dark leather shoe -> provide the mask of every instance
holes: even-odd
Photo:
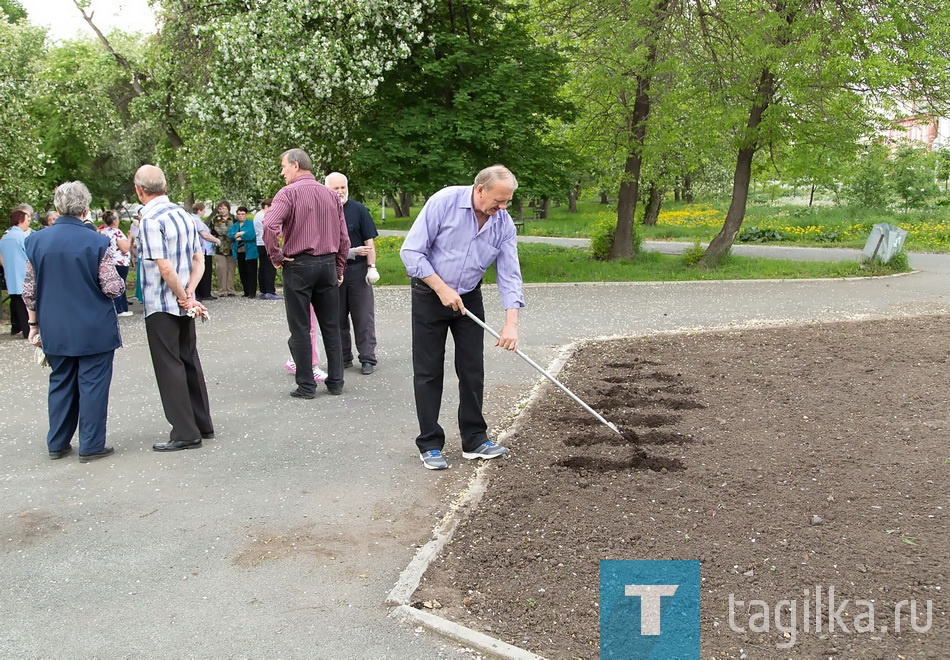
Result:
[[[153,444],[153,451],[164,452],[178,451],[187,449],[200,448],[202,445],[202,439],[184,441],[182,440]]]
[[[343,391],[342,388],[336,389],[334,389],[328,388],[328,392],[332,395],[341,395]]]
[[[65,457],[71,454],[73,450],[72,446],[68,446],[65,450],[51,451],[49,452],[49,456],[51,460],[57,460]]]
[[[80,463],[86,463],[100,459],[110,455],[114,453],[114,448],[111,446],[105,446],[101,451],[87,455],[80,454],[79,459]]]
[[[374,365],[369,363],[363,363],[361,367],[361,371],[362,375],[369,375],[373,374],[374,370]]]
[[[215,434],[212,430],[212,432],[206,433],[201,433],[201,438],[204,440],[209,439],[213,439],[215,438]]]
[[[353,365],[354,364],[352,360],[347,360],[349,361],[344,361],[344,368],[351,368]]]
[[[315,392],[307,392],[302,390],[298,388],[290,393],[290,396],[295,398],[310,399],[314,399],[316,395],[315,396]]]

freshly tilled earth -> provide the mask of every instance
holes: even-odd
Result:
[[[416,605],[549,658],[598,658],[600,559],[699,559],[702,565],[701,640],[703,658],[943,658],[950,647],[948,497],[950,490],[950,416],[947,409],[950,344],[946,315],[660,336],[589,343],[576,351],[558,377],[576,394],[620,428],[622,436],[611,431],[549,384],[521,416],[508,441],[512,457],[492,463],[487,494],[428,572],[415,598]],[[822,630],[804,629],[803,606],[822,589]],[[797,624],[784,609],[780,628],[752,599],[773,608],[781,600],[797,601]],[[833,631],[828,631],[827,588],[834,587],[838,617]],[[906,599],[919,605],[914,629],[907,604],[895,618],[895,604]]]

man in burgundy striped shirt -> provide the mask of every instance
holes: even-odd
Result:
[[[327,389],[332,394],[341,394],[344,382],[342,344],[339,329],[339,286],[342,282],[350,243],[342,205],[337,195],[314,178],[311,158],[301,149],[291,149],[281,155],[281,173],[287,184],[275,196],[271,207],[264,220],[264,240],[268,257],[277,269],[283,269],[284,302],[291,336],[288,343],[292,357],[297,365],[307,365],[311,362],[310,307],[314,309],[323,337],[328,366]],[[307,399],[315,398],[316,386],[310,369],[298,369],[296,373],[297,388],[290,396]]]

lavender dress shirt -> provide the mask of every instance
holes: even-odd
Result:
[[[492,263],[496,263],[496,280],[504,310],[524,307],[521,270],[518,257],[515,226],[507,211],[501,210],[491,216],[480,231],[472,204],[473,186],[453,186],[441,190],[429,198],[409,231],[400,251],[400,255],[409,276],[422,279],[436,273],[449,286],[461,295],[474,290]]]

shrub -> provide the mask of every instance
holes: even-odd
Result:
[[[590,250],[593,258],[602,261],[608,261],[613,244],[616,232],[616,220],[605,214],[598,219],[591,230],[590,239]]]
[[[775,229],[750,226],[741,229],[736,238],[736,242],[740,242],[747,243],[752,242],[756,243],[775,242],[779,242],[784,240],[784,236]]]
[[[823,231],[814,236],[813,239],[816,242],[838,242],[842,240],[842,237],[840,233],[836,231],[825,232]]]
[[[697,241],[683,252],[682,256],[685,267],[693,267],[703,259],[705,255],[705,250],[699,241]]]

